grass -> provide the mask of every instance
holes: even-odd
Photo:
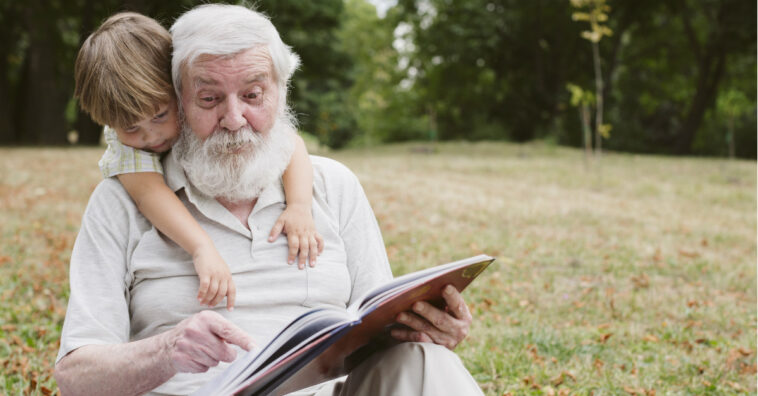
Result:
[[[437,145],[407,144],[325,153],[349,166],[359,177],[378,217],[395,275],[484,252],[498,259],[465,293],[475,319],[470,337],[456,350],[488,395],[652,394],[756,394],[756,162],[610,154],[586,169],[580,151],[538,144],[520,145],[497,143],[446,143]],[[0,293],[3,303],[0,309],[0,394],[47,394],[56,392],[52,371],[68,294],[67,263],[87,197],[100,179],[96,164],[102,149],[20,149],[0,149]]]

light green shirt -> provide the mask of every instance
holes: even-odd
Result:
[[[103,132],[107,146],[106,151],[98,162],[103,177],[107,178],[121,174],[127,173],[150,172],[155,172],[163,174],[163,170],[160,159],[162,155],[141,150],[125,145],[118,140],[116,131],[109,126],[105,126]]]
[[[214,310],[249,333],[258,345],[264,345],[283,327],[296,317],[313,307],[325,305],[345,307],[373,288],[389,281],[392,277],[379,228],[368,201],[355,175],[338,162],[320,157],[312,157],[314,172],[312,211],[317,230],[324,237],[325,247],[315,267],[299,270],[286,262],[288,250],[286,237],[282,235],[274,242],[267,242],[268,233],[285,207],[283,187],[279,181],[264,189],[248,219],[249,229],[214,199],[204,195],[189,184],[173,155],[164,157],[167,183],[210,236],[232,272],[237,291],[237,301],[233,312],[227,312],[223,303]],[[186,318],[204,309],[196,299],[198,281],[190,255],[168,238],[159,233],[141,214],[119,182],[111,178],[100,183],[90,198],[72,254],[70,268],[71,291],[57,361],[78,347],[94,344],[114,344],[138,340],[164,332]],[[222,364],[203,374],[180,373],[149,394],[189,394],[228,365]]]

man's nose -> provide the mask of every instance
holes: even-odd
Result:
[[[219,123],[221,127],[231,131],[235,131],[243,127],[246,123],[246,121],[242,114],[242,104],[237,97],[229,97],[226,101],[225,106],[220,106],[223,108]]]

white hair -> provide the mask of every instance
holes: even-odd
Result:
[[[287,83],[299,65],[299,57],[281,39],[275,27],[265,15],[242,6],[219,4],[207,4],[196,7],[180,16],[170,29],[173,44],[172,67],[172,77],[177,96],[181,99],[181,73],[184,68],[190,65],[201,55],[233,55],[261,45],[266,46],[273,63],[274,76],[280,89],[282,102],[286,102]]]

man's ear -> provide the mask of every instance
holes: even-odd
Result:
[[[300,59],[298,55],[294,53],[290,52],[290,63],[288,73],[288,79],[293,75],[300,65]]]

